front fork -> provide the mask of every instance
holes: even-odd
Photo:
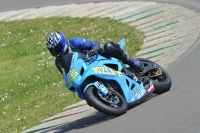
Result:
[[[105,97],[108,93],[108,89],[101,83],[97,81],[92,83],[91,83],[87,85],[84,89],[84,93],[86,91],[88,87],[92,85],[93,86],[95,86]]]

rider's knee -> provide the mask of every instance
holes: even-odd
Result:
[[[107,42],[109,43],[104,44],[104,50],[112,50],[114,48],[111,42]]]

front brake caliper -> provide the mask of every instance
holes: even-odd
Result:
[[[162,71],[161,68],[157,68],[157,70],[153,72],[154,76],[157,76],[162,75]]]

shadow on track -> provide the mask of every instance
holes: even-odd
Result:
[[[97,111],[90,115],[83,118],[77,120],[70,123],[64,123],[60,125],[44,131],[40,131],[40,133],[46,133],[50,132],[57,133],[63,133],[68,132],[74,130],[85,128],[89,127],[90,126],[96,125],[100,123],[108,121],[113,119],[117,117],[111,116],[109,116]],[[139,103],[132,105],[129,106],[128,110],[132,109],[147,101],[156,96],[157,95],[152,95],[150,96]]]
[[[95,112],[95,113],[90,115],[90,116],[85,117],[70,123],[61,125],[54,128],[52,128],[48,130],[40,132],[41,133],[49,133],[47,132],[61,133],[68,132],[72,130],[80,129],[95,125],[103,122],[108,121],[116,117],[109,116],[99,112]]]

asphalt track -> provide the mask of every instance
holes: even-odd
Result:
[[[85,133],[103,133],[101,132],[110,133],[132,133],[136,132],[141,133],[200,133],[200,108],[199,104],[200,98],[200,86],[199,88],[200,74],[199,70],[200,62],[199,58],[200,56],[200,39],[198,39],[186,52],[173,63],[167,67],[167,70],[170,74],[172,78],[173,84],[171,90],[168,92],[159,96],[157,96],[146,102],[128,111],[125,115],[115,118],[110,118],[105,115],[98,113],[93,115],[77,121],[61,128],[58,132]],[[36,7],[41,7],[51,5],[56,5],[74,3],[80,3],[89,2],[89,0],[76,0],[72,1],[56,0],[58,1],[50,0],[41,1],[37,0],[33,1],[29,0],[11,0],[3,1],[5,0],[0,0],[0,12],[5,11],[25,8]],[[200,13],[200,1],[195,0],[191,1],[183,0],[178,0],[174,1],[170,0],[162,1],[157,0],[156,2],[164,2],[181,5],[191,9],[196,12]],[[90,2],[93,1],[95,2],[95,0],[90,0]]]
[[[60,5],[76,3],[80,3],[97,2],[115,1],[126,1],[124,0],[55,0],[33,0],[0,0],[0,12],[5,11],[16,10],[21,9],[34,8],[38,8],[53,5]],[[200,1],[198,0],[150,0],[152,1],[164,3],[168,3],[180,5],[184,6],[197,11],[200,12]],[[138,0],[128,0],[131,1],[140,1]],[[150,1],[148,0],[142,0],[145,1]]]

